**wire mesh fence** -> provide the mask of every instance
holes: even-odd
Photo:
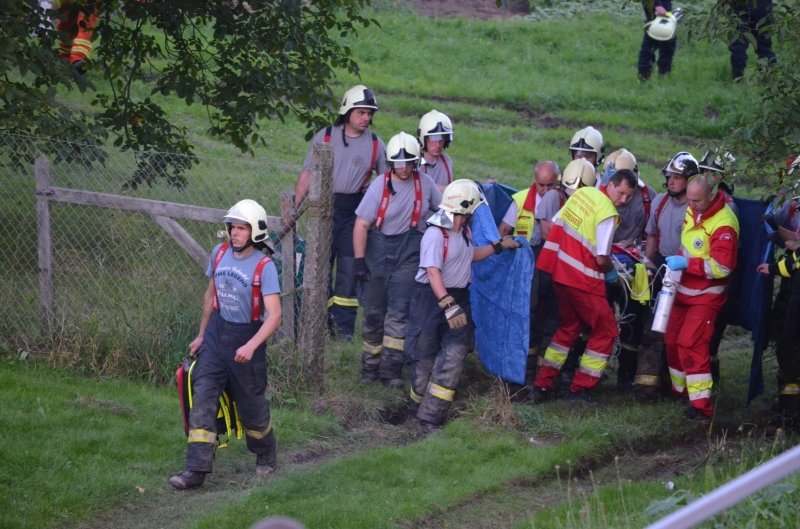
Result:
[[[147,379],[163,380],[170,377],[170,371],[198,330],[207,262],[186,251],[187,242],[176,240],[176,231],[209,256],[215,245],[226,240],[221,214],[240,199],[251,198],[260,203],[275,222],[270,225],[274,233],[287,223],[293,212],[291,193],[297,170],[264,160],[211,158],[162,153],[134,153],[76,143],[0,132],[0,235],[3,241],[2,263],[4,271],[0,278],[0,347],[26,354],[47,354],[53,362],[83,365],[98,373],[132,375]],[[303,219],[277,245],[275,260],[281,278],[284,323],[273,341],[284,350],[293,350],[299,329],[326,329],[325,310],[306,310],[300,323],[303,297],[316,287],[327,297],[327,276],[314,275],[318,284],[303,286],[304,262],[308,244],[307,222]],[[197,206],[222,210],[204,221],[179,218],[171,220],[145,212],[106,207],[108,195],[115,201],[142,199],[147,202]],[[42,270],[42,205],[49,215],[51,270]],[[34,167],[38,158],[45,167],[51,188],[37,190]],[[59,190],[78,190],[83,204],[58,199]],[[45,280],[50,273],[53,295],[48,308]],[[311,233],[311,244],[331,244],[316,240]]]

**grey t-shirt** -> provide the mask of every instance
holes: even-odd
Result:
[[[394,235],[406,232],[410,227],[415,198],[414,179],[410,176],[406,181],[392,180],[392,187],[396,193],[390,195],[383,222],[380,231],[385,235]],[[381,174],[373,180],[356,210],[356,215],[365,221],[371,226],[375,223],[384,191],[385,179]],[[427,219],[432,211],[436,211],[441,202],[441,193],[436,187],[431,177],[424,173],[419,173],[422,193],[422,204],[417,229],[425,231]]]
[[[266,255],[258,250],[241,259],[234,257],[232,249],[228,247],[213,274],[219,304],[220,316],[226,321],[234,323],[247,323],[252,321],[252,278],[258,263]],[[261,275],[261,295],[279,294],[280,290],[277,271],[274,263],[270,260],[263,268]],[[221,245],[217,245],[211,254],[205,276],[211,278],[214,260]],[[264,318],[264,311],[262,311],[262,321]]]
[[[430,284],[426,268],[435,267],[440,269],[445,288],[464,288],[468,286],[471,278],[471,269],[474,247],[465,240],[463,227],[461,233],[456,233],[451,230],[447,230],[448,236],[448,247],[446,259],[443,263],[444,251],[444,236],[441,229],[437,226],[430,226],[423,236],[420,249],[420,267],[415,278],[418,283]]]
[[[331,127],[331,136],[329,144],[332,146],[334,155],[333,184],[333,193],[339,193],[352,194],[360,192],[362,186],[368,173],[375,169],[376,174],[382,174],[388,170],[385,158],[385,146],[382,140],[378,138],[376,162],[375,167],[369,168],[373,150],[372,134],[369,128],[357,138],[347,137],[348,146],[344,145],[342,138],[343,127]],[[313,144],[324,143],[326,129],[322,129],[314,137],[309,148],[302,168],[311,171],[313,167]]]
[[[655,235],[659,237],[658,251],[661,255],[665,256],[677,255],[680,247],[681,234],[688,203],[680,204],[673,198],[664,193],[658,195],[652,204],[650,217],[646,229],[647,235]],[[668,200],[659,214],[659,209],[663,200]],[[658,218],[656,224],[656,216],[658,213]]]
[[[430,175],[436,184],[445,186],[452,182],[455,178],[453,175],[453,163],[451,157],[443,152],[440,155],[439,159],[435,164],[431,164],[423,158],[421,163],[420,170]]]
[[[618,242],[624,240],[641,240],[648,220],[645,210],[642,188],[637,186],[633,196],[627,204],[616,208],[620,217],[620,221],[614,235],[613,242]],[[651,215],[653,208],[653,202],[657,195],[654,189],[650,186],[646,185],[651,203],[650,205]]]

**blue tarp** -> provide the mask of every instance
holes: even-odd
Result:
[[[762,219],[768,207],[766,203],[754,200],[735,198],[739,212],[740,232],[737,272],[731,285],[730,294],[735,301],[731,315],[730,324],[740,326],[750,331],[754,347],[750,370],[750,377],[747,404],[763,392],[763,381],[762,362],[763,352],[767,344],[769,329],[768,322],[772,303],[773,279],[756,273],[756,268],[759,263],[772,261],[773,257],[772,245],[769,241]]]
[[[530,325],[530,292],[534,261],[533,252],[525,240],[519,237],[522,247],[517,250],[508,250],[498,255],[492,255],[484,260],[473,263],[472,269],[471,302],[473,319],[476,325],[475,340],[479,358],[487,371],[507,381],[524,384]],[[476,210],[472,218],[471,227],[474,246],[483,246],[497,240],[499,236],[492,208],[482,204]],[[499,204],[495,211],[507,209],[508,201],[504,207]],[[495,199],[502,201],[502,196],[494,195]]]

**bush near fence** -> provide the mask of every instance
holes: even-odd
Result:
[[[281,191],[293,187],[298,168],[289,168],[267,160],[186,157],[174,154],[125,152],[109,148],[91,147],[61,140],[32,137],[0,132],[0,166],[4,172],[0,189],[0,232],[4,250],[0,262],[4,271],[0,278],[0,350],[17,354],[40,356],[55,364],[80,366],[100,375],[132,377],[149,381],[166,381],[196,333],[206,284],[205,269],[192,259],[149,215],[82,205],[51,202],[54,309],[48,324],[44,324],[40,307],[34,160],[44,154],[48,159],[51,186],[222,209],[226,209],[242,198],[251,198],[263,205],[269,215],[281,216]],[[221,218],[219,223],[179,220],[180,225],[208,252],[225,237]],[[302,218],[297,227],[297,235],[306,240],[306,221]],[[324,328],[324,321],[305,321],[304,326]],[[324,320],[325,314],[318,310],[311,317]],[[283,288],[283,295],[295,294]],[[283,333],[284,340],[295,338]],[[294,350],[283,346],[278,350]]]

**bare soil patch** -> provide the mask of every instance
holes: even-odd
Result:
[[[426,17],[447,18],[455,18],[459,17],[480,19],[505,18],[528,15],[530,11],[526,0],[509,0],[506,6],[498,8],[495,0],[410,0],[409,2],[416,12]]]

